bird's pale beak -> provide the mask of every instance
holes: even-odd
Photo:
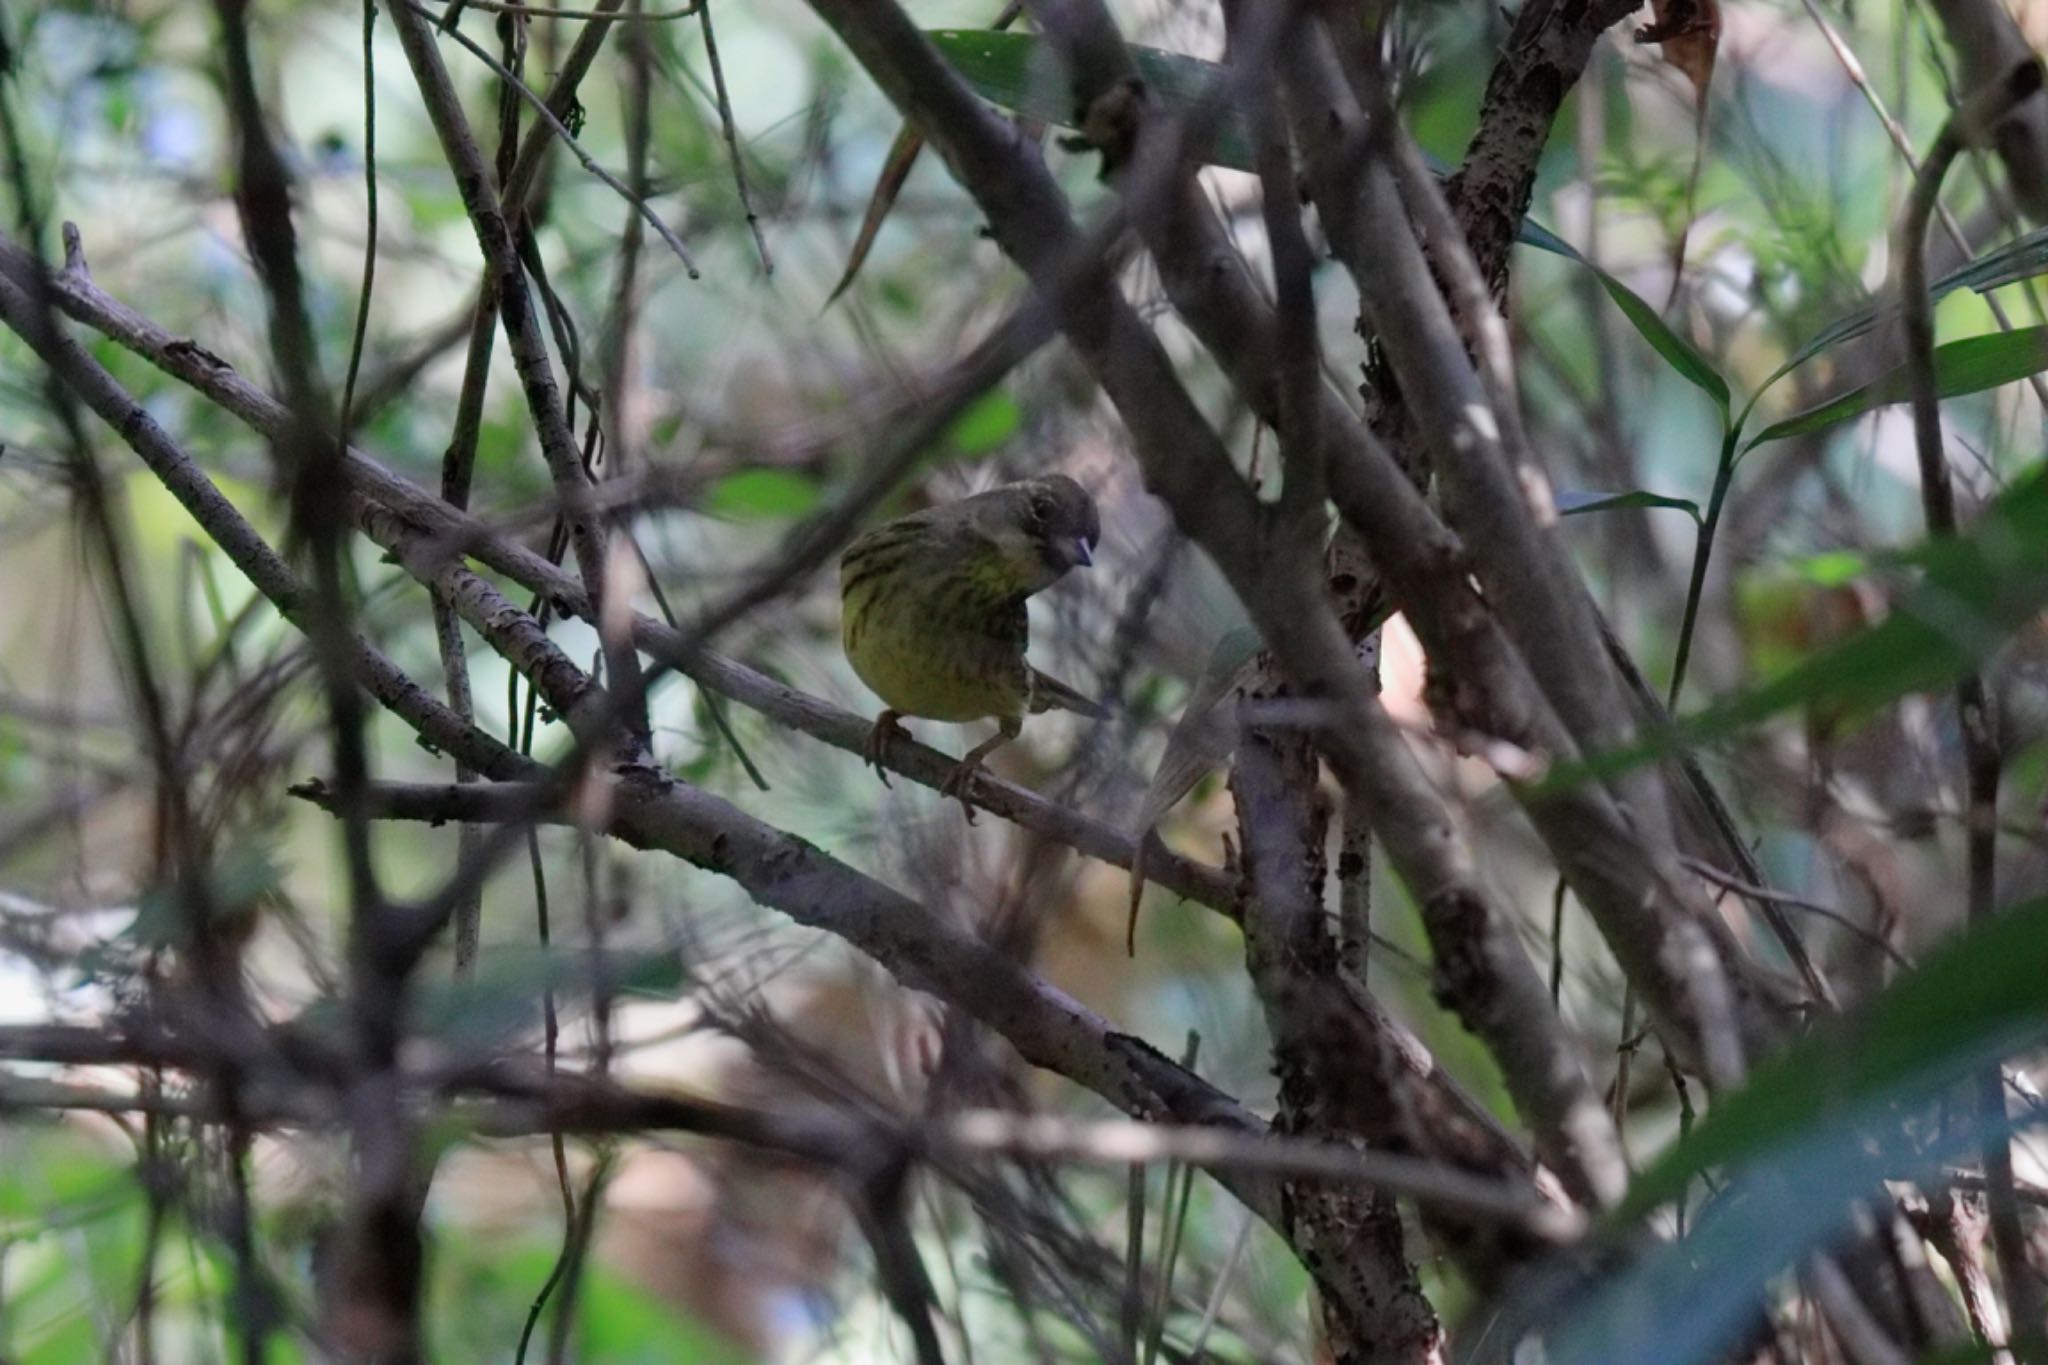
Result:
[[[1092,548],[1086,536],[1055,536],[1040,542],[1040,553],[1046,565],[1056,574],[1062,574],[1076,567],[1089,567],[1093,564]]]

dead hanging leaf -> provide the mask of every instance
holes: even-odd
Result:
[[[825,303],[826,310],[850,286],[867,257],[880,230],[910,173],[924,144],[922,137],[907,123],[893,141],[868,204],[844,272]]]
[[[821,310],[826,310],[849,288],[868,256],[883,224],[908,178],[924,145],[924,139],[906,122],[893,141],[870,199],[845,269]],[[1021,0],[1009,0],[989,27],[993,31],[1005,31],[1022,13]]]
[[[1695,91],[1695,150],[1686,193],[1687,221],[1672,248],[1672,288],[1665,304],[1665,312],[1676,302],[1683,282],[1686,253],[1705,148],[1710,86],[1721,32],[1719,0],[1652,0],[1653,22],[1637,30],[1637,42],[1661,45],[1663,57],[1685,75]]]
[[[906,123],[893,141],[869,201],[842,275],[820,310],[825,312],[849,288],[868,257],[881,228],[908,178],[925,144],[922,136]],[[1033,120],[1018,120],[1019,126],[1025,137],[1033,141],[1042,139],[1045,129],[1043,123]]]
[[[1662,46],[1662,55],[1687,77],[1695,90],[1696,104],[1703,116],[1722,27],[1717,0],[1652,0],[1653,22],[1637,30],[1637,42]]]

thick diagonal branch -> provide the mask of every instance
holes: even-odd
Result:
[[[1102,149],[1111,164],[1133,163],[1117,183],[1150,173],[1148,158],[1161,158],[1178,169],[1158,205],[1135,206],[1132,217],[1156,259],[1171,300],[1260,417],[1317,445],[1316,456],[1294,462],[1324,474],[1340,511],[1362,535],[1394,596],[1429,648],[1434,674],[1456,682],[1432,689],[1454,727],[1489,734],[1562,760],[1575,749],[1471,585],[1468,557],[1384,448],[1327,384],[1317,380],[1290,403],[1283,399],[1286,345],[1280,319],[1174,150],[1176,128],[1139,100],[1123,144]],[[1454,834],[1426,866],[1412,847],[1394,858],[1422,902],[1446,913],[1428,918],[1442,986],[1463,1019],[1489,1044],[1544,1153],[1576,1195],[1597,1207],[1617,1200],[1626,1177],[1617,1139],[1584,1071],[1578,1047],[1552,1009],[1502,907],[1455,868],[1459,842]],[[1607,838],[1613,862],[1634,842],[1630,830],[1599,792],[1582,788],[1538,823],[1562,848],[1583,848],[1590,834]],[[1075,64],[1117,82],[1135,70],[1105,14],[1093,4],[1063,7],[1095,11],[1092,21],[1069,24],[1074,41],[1107,48]],[[1403,785],[1402,805],[1425,804],[1445,832],[1453,828],[1439,797],[1419,785]],[[1257,40],[1233,50],[1233,61],[1269,61],[1277,36],[1247,24]],[[1234,76],[1249,86],[1265,74],[1253,69]],[[1313,421],[1283,417],[1313,407]]]

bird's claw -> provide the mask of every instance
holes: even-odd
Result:
[[[980,763],[961,761],[938,788],[942,797],[950,797],[959,801],[968,824],[973,826],[976,822],[975,810],[969,799],[968,788],[981,769]]]
[[[910,739],[909,733],[898,723],[897,712],[884,711],[878,718],[870,731],[862,751],[864,762],[873,768],[886,788],[892,786],[884,762],[887,746],[892,738]]]

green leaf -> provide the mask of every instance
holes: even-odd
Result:
[[[2048,898],[2039,898],[2009,909],[1940,948],[1851,1017],[1831,1021],[1756,1070],[1743,1090],[1721,1099],[1685,1139],[1634,1182],[1619,1218],[1634,1218],[1678,1195],[1694,1175],[1751,1159],[1772,1145],[1799,1134],[1822,1116],[1894,1096],[1901,1087],[1937,1085],[1961,1078],[1983,1058],[2048,1033]]]
[[[1837,550],[1810,556],[1799,562],[1797,568],[1803,577],[1820,587],[1834,587],[1846,584],[1862,576],[1870,570],[1873,561],[1871,557],[1853,551]]]
[[[1983,1069],[2048,1037],[2048,898],[2010,908],[1945,945],[1848,1018],[1828,1020],[1756,1069],[1743,1089],[1718,1099],[1708,1116],[1636,1182],[1611,1224],[1629,1248],[1598,1281],[1573,1293],[1557,1285],[1523,1311],[1539,1321],[1502,1326],[1510,1340],[1532,1327],[1543,1334],[1554,1361],[1654,1360],[1663,1365],[1699,1365],[1718,1359],[1750,1320],[1768,1282],[1840,1233],[1858,1201],[1883,1188],[1884,1181],[1923,1179],[2008,1127],[1979,1120],[1975,1106],[1952,1104],[1967,1081]],[[1650,1211],[1683,1196],[1708,1171],[1720,1179],[1682,1243],[1637,1239],[1624,1232]]]
[[[1639,490],[1612,493],[1571,490],[1559,490],[1554,497],[1559,516],[1571,516],[1623,509],[1665,509],[1683,511],[1698,524],[1702,517],[1698,505],[1690,500]]]
[[[1970,288],[1980,294],[2048,271],[2048,229],[2043,227],[1986,254],[1929,284],[1930,299],[1936,303],[1959,288]],[[1888,302],[1881,310],[1876,304],[1866,305],[1827,325],[1800,347],[1760,385],[1752,402],[1785,375],[1836,345],[1871,332],[1881,317],[1897,317],[1897,304]]]
[[[429,1302],[460,1305],[460,1310],[426,1315],[437,1360],[510,1361],[508,1343],[516,1338],[536,1287],[548,1280],[560,1252],[558,1241],[540,1242],[517,1232],[478,1237],[471,1225],[455,1221],[431,1258]],[[759,1358],[694,1318],[673,1296],[663,1297],[637,1286],[603,1256],[584,1262],[576,1298],[571,1357],[582,1365],[664,1365],[681,1361],[696,1365],[734,1365]]]
[[[724,477],[713,484],[700,505],[706,514],[742,521],[792,518],[805,514],[817,504],[821,495],[815,482],[805,475],[785,469],[761,468],[742,471]]]
[[[86,1287],[80,1286],[73,1275],[67,1275],[61,1288],[76,1297],[64,1310],[44,1320],[38,1320],[34,1315],[15,1313],[26,1320],[14,1335],[20,1343],[22,1365],[70,1365],[99,1357],[101,1351],[92,1310],[95,1306]]]
[[[1517,241],[1568,259],[1593,273],[1604,290],[1635,329],[1678,374],[1713,398],[1726,417],[1732,395],[1724,378],[1695,346],[1669,326],[1654,307],[1550,230],[1531,219],[1525,218],[1518,232]]]
[[[1667,732],[1629,750],[1604,755],[1554,771],[1540,786],[1560,786],[1599,774],[1613,774],[1678,750],[1713,742],[1777,714],[1805,706],[1847,717],[1862,714],[1908,693],[1941,688],[1975,666],[2048,608],[2048,465],[2040,465],[1987,508],[1967,535],[1929,542],[1895,560],[1903,567],[1918,567],[1920,578],[1902,590],[1888,617],[1807,658],[1779,678],[1681,720]]]
[[[1019,429],[1022,419],[1021,409],[1015,400],[1001,391],[993,391],[980,398],[955,420],[947,434],[947,441],[958,454],[970,458],[989,454],[998,448]]]
[[[1586,261],[1586,268],[1592,271],[1605,291],[1637,331],[1679,376],[1703,391],[1717,403],[1725,420],[1731,400],[1729,386],[1712,365],[1692,344],[1670,327],[1650,304],[1602,269]]]
[[[1578,250],[1556,234],[1530,218],[1525,218],[1517,235],[1518,242],[1565,258],[1591,268],[1591,263]]]
[[[13,796],[24,789],[33,781],[34,765],[29,761],[27,739],[29,727],[17,717],[0,715],[0,796]]]
[[[1751,406],[1767,390],[1786,375],[1830,348],[1843,342],[1866,334],[1875,328],[1879,314],[1875,305],[1868,305],[1838,319],[1821,330],[1799,348],[1765,379],[1751,399]],[[1930,296],[1937,302],[1946,291],[1937,285],[1930,287]],[[1887,316],[1896,316],[1896,305],[1886,309]]]
[[[104,1216],[142,1198],[132,1164],[118,1147],[62,1122],[39,1123],[13,1117],[0,1137],[0,1238],[16,1238],[58,1226],[73,1218]]]
[[[2048,369],[2048,326],[2035,326],[2007,332],[1994,332],[1938,345],[1934,353],[1937,393],[1944,399],[1995,388]],[[1744,452],[1766,442],[1817,431],[1909,397],[1907,375],[1903,364],[1878,379],[1771,425],[1748,441]]]
[[[741,1365],[758,1357],[688,1316],[677,1304],[634,1285],[610,1268],[597,1263],[586,1268],[575,1324],[583,1347],[579,1358],[593,1365],[639,1365],[643,1362],[688,1360],[699,1365]]]
[[[1957,288],[1966,287],[1981,293],[2048,272],[2048,228],[2039,228],[1984,254],[1938,281],[1930,288],[1936,298]]]

